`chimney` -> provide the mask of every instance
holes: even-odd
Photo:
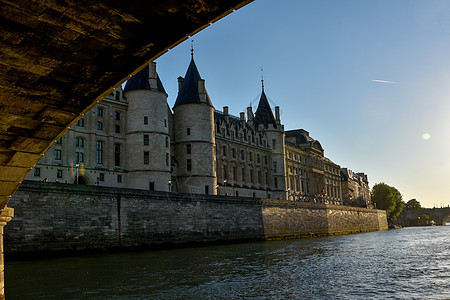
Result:
[[[252,107],[251,106],[247,108],[247,118],[249,125],[253,125],[253,120],[254,118],[252,110]]]
[[[224,116],[228,116],[228,106],[224,106],[223,109],[223,114]]]
[[[182,84],[184,80],[184,78],[180,76],[177,78],[178,82],[178,92],[180,91]]]
[[[240,112],[240,119],[241,121],[245,121],[245,113],[244,112]]]
[[[148,82],[149,80],[150,89],[157,89],[157,78],[156,67],[156,63],[154,62],[150,62],[149,65],[149,75]]]
[[[203,79],[199,79],[198,84],[198,93],[200,98],[200,102],[202,103],[206,103],[206,97],[205,80]]]
[[[276,106],[275,109],[275,114],[276,124],[281,124],[280,115],[280,111],[279,106]]]

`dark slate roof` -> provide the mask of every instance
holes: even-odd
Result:
[[[179,91],[174,107],[180,105],[186,104],[201,103],[200,98],[198,91],[198,82],[201,78],[201,77],[195,63],[193,58],[192,58],[182,84]],[[213,106],[208,94],[206,92],[206,101],[209,106]]]
[[[266,96],[263,88],[262,92],[257,110],[256,111],[254,119],[257,124],[263,124],[266,128],[268,124],[272,124],[276,129],[276,124],[274,116]]]
[[[148,65],[136,74],[131,77],[127,82],[124,89],[124,92],[126,92],[134,90],[158,90],[158,91],[166,93],[158,74],[157,75],[157,85],[156,87],[150,86],[149,80],[149,67]]]

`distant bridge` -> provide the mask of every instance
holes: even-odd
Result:
[[[436,225],[445,225],[445,220],[446,222],[447,217],[450,217],[450,207],[446,207],[442,208],[433,208],[411,209],[404,209],[396,221],[404,226],[410,226],[418,224],[419,217],[428,216],[430,221],[432,220],[436,222]]]

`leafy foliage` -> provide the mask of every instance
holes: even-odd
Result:
[[[405,209],[418,209],[422,208],[420,202],[415,199],[412,199],[408,201],[405,206]]]
[[[376,208],[386,210],[387,217],[389,222],[395,221],[403,209],[405,204],[402,200],[402,196],[400,192],[395,188],[388,185],[384,183],[375,184],[372,190],[372,199],[373,203],[376,203]]]

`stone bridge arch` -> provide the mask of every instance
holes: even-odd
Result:
[[[450,216],[450,207],[444,207],[442,208],[434,208],[412,209],[406,209],[402,212],[398,218],[398,222],[405,226],[409,226],[414,225],[414,221],[417,220],[417,217],[423,215],[427,215],[436,222],[436,225],[445,225],[445,219]]]

